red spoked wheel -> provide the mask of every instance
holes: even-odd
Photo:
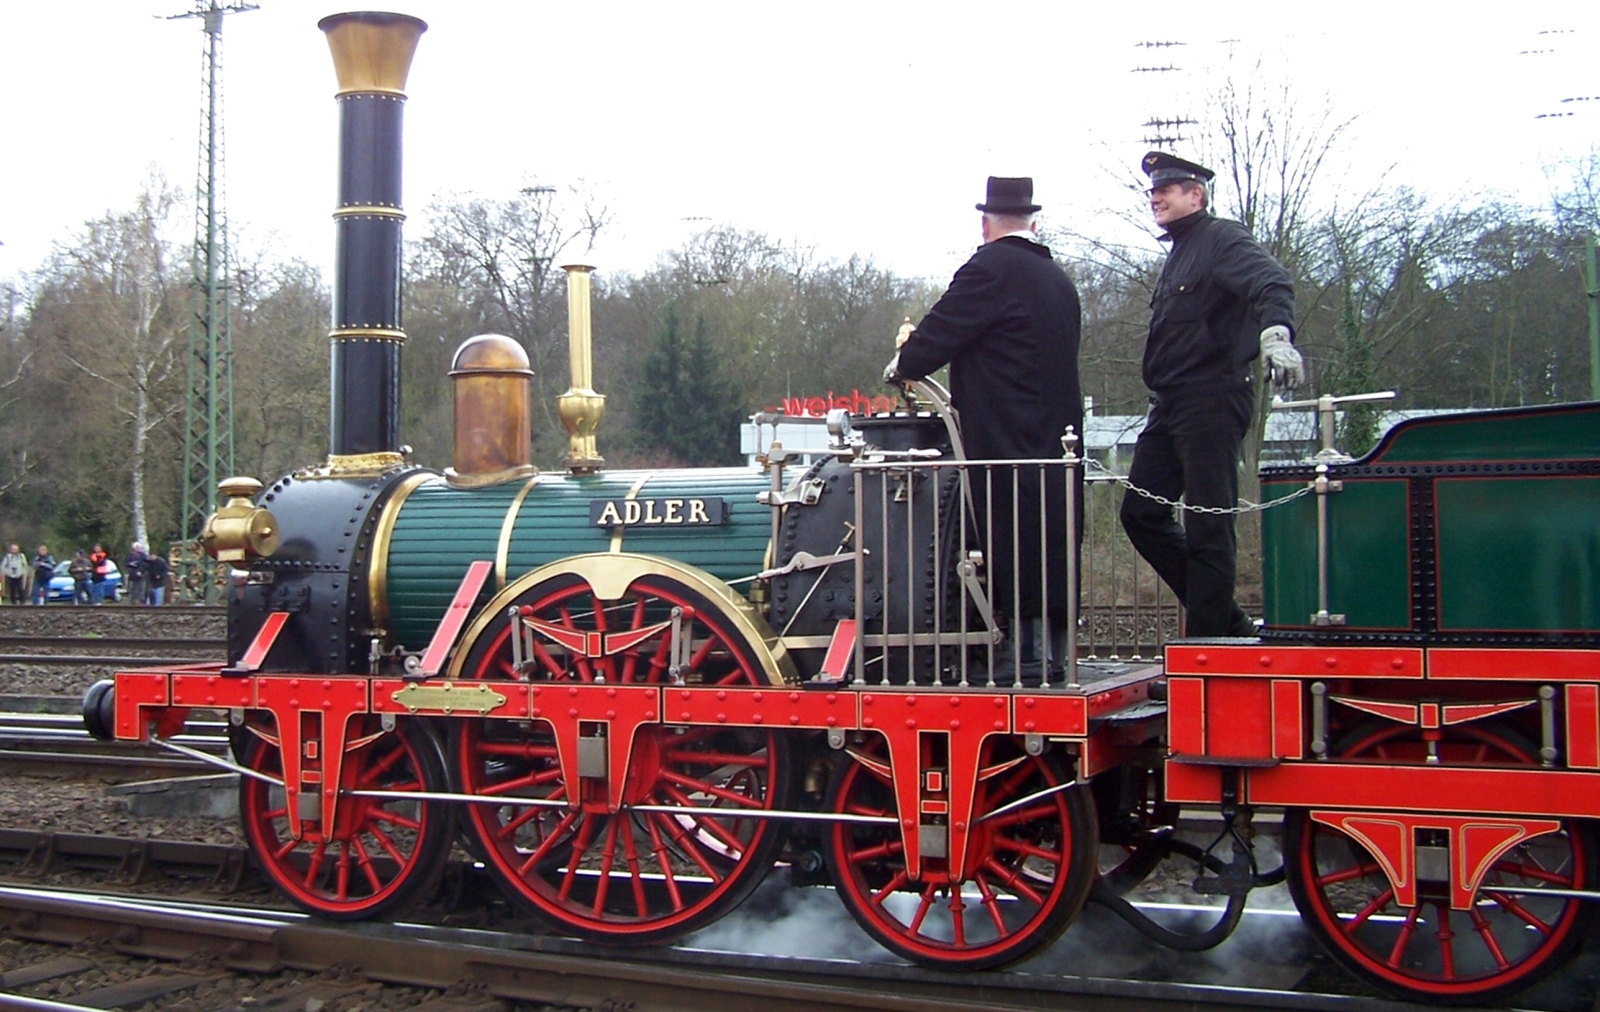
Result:
[[[424,727],[402,721],[394,731],[384,732],[372,716],[353,719],[341,769],[341,793],[332,833],[324,833],[319,814],[302,822],[299,840],[291,835],[291,816],[282,787],[252,777],[241,776],[240,811],[248,844],[262,870],[299,908],[331,920],[351,920],[389,915],[430,894],[443,870],[452,840],[452,814],[444,803],[398,798],[350,797],[349,791],[441,792],[449,789],[438,742]],[[281,781],[283,768],[280,746],[270,732],[255,728],[255,734],[243,736],[243,766]]]
[[[1029,957],[1058,938],[1081,908],[1096,877],[1097,838],[1093,803],[1081,785],[1043,794],[1072,780],[1049,755],[1029,756],[1010,738],[991,737],[984,744],[967,859],[956,877],[944,859],[923,857],[918,877],[908,876],[901,834],[897,825],[841,821],[828,829],[825,849],[832,877],[841,898],[861,927],[887,948],[917,964],[933,968],[976,970],[1005,966]],[[863,748],[846,750],[832,785],[829,811],[850,816],[895,817],[897,808],[887,769],[887,750],[879,737]],[[1005,806],[1030,797],[1034,800],[989,818]]]
[[[1290,891],[1305,922],[1333,956],[1359,976],[1394,994],[1437,1004],[1483,1004],[1497,1001],[1530,985],[1566,960],[1594,917],[1593,904],[1565,895],[1539,895],[1543,890],[1594,890],[1596,854],[1593,830],[1568,820],[1558,832],[1526,839],[1498,858],[1479,888],[1470,911],[1451,910],[1448,882],[1419,881],[1416,906],[1398,907],[1390,882],[1372,853],[1341,830],[1312,821],[1305,811],[1290,811],[1286,821],[1286,867]],[[1443,765],[1531,765],[1533,751],[1513,735],[1465,726],[1446,730],[1436,749]],[[1421,763],[1428,751],[1415,728],[1390,724],[1360,729],[1338,751],[1343,758]],[[1441,830],[1420,830],[1418,845],[1444,848],[1449,840]]]
[[[576,798],[561,774],[551,727],[544,723],[487,720],[464,723],[453,745],[460,791],[481,796],[560,802],[552,806],[477,803],[468,806],[467,824],[477,850],[507,892],[559,930],[607,944],[655,944],[704,928],[742,900],[767,874],[785,840],[783,823],[742,814],[788,807],[792,775],[783,734],[746,728],[642,726],[634,739],[622,810],[610,814],[586,795]],[[671,630],[635,640],[634,635],[679,616],[678,640],[688,642],[685,684],[739,686],[768,684],[745,639],[711,599],[674,577],[641,575],[616,600],[600,600],[583,577],[567,573],[536,584],[517,597],[523,620],[540,623],[548,635],[535,634],[531,680],[646,685],[670,680]],[[498,617],[476,638],[461,676],[492,681],[513,676],[510,622]],[[563,631],[588,633],[583,643],[629,643],[615,653],[592,658],[562,646]],[[640,811],[637,806],[717,810],[713,813]]]

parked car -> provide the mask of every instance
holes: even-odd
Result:
[[[68,571],[70,560],[63,560],[56,563],[53,575],[50,580],[47,595],[47,602],[72,602],[74,590],[72,578]],[[114,562],[107,560],[107,572],[103,582],[103,600],[115,602],[123,597],[123,576]]]

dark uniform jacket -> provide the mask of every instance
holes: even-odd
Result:
[[[1169,224],[1168,234],[1173,244],[1151,302],[1151,323],[1143,361],[1143,380],[1156,395],[1176,393],[1186,388],[1234,384],[1249,373],[1248,363],[1259,355],[1259,332],[1272,325],[1293,326],[1294,302],[1292,282],[1287,271],[1255,241],[1243,224],[1214,217],[1204,210]]]
[[[1061,435],[1070,424],[1082,438],[1082,405],[1077,368],[1081,312],[1076,288],[1043,245],[1010,235],[984,245],[957,271],[945,293],[925,316],[899,353],[899,372],[908,378],[922,378],[949,362],[951,399],[958,413],[966,457],[973,460],[1062,459]],[[987,504],[978,478],[977,511],[992,518],[995,549],[989,568],[991,600],[1005,615],[1038,616],[1044,603],[1052,615],[1061,616],[1066,605],[1065,512],[1061,494],[1046,496],[1047,571],[1040,571],[1039,469],[1023,468],[1018,471],[1018,525],[1013,533],[1010,476],[994,475],[994,503]],[[1011,566],[1013,535],[1018,547],[1018,566]],[[1083,530],[1080,493],[1078,532]],[[1048,595],[1039,593],[1046,578]]]
[[[946,291],[919,324],[900,352],[899,371],[904,377],[920,379],[949,363],[952,402],[959,415],[966,455],[972,459],[1061,458],[1060,436],[1069,424],[1082,434],[1082,406],[1077,367],[1081,312],[1076,289],[1044,245],[1010,236],[983,245],[956,273]]]

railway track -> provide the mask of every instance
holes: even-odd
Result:
[[[93,738],[85,728],[79,700],[71,697],[0,697],[0,762],[0,768],[46,770],[55,774],[96,776],[111,773],[127,778],[182,775],[214,771],[210,764],[157,747],[105,742]],[[219,712],[209,718],[198,712],[191,720],[189,732],[173,739],[181,745],[219,757],[227,752],[226,718]]]
[[[897,964],[789,955],[745,955],[690,946],[595,953],[594,947],[560,938],[411,923],[332,926],[285,912],[150,900],[108,899],[44,890],[0,888],[0,930],[11,939],[69,949],[99,938],[102,952],[178,965],[174,973],[146,974],[135,1002],[176,997],[203,984],[216,990],[223,975],[243,979],[252,993],[270,994],[285,974],[317,974],[298,984],[293,1008],[361,988],[368,982],[436,991],[454,1012],[505,1008],[504,1002],[669,1012],[857,1012],[866,1008],[913,1012],[963,1012],[975,1008],[1028,1012],[1122,1012],[1129,1008],[1159,1012],[1237,1012],[1291,1009],[1330,1012],[1414,1012],[1416,1006],[1378,998],[1293,991],[1252,981],[1244,963],[1229,983],[1160,978],[1119,980],[1099,973],[1023,972],[940,975]],[[41,952],[33,966],[8,969],[0,979],[0,990],[12,992],[71,972],[71,964]],[[74,998],[89,1007],[110,1008],[110,995],[76,993]],[[135,988],[123,981],[107,987]]]

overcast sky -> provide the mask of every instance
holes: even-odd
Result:
[[[1486,190],[1536,201],[1547,192],[1542,164],[1588,152],[1600,134],[1600,78],[1579,59],[1600,46],[1600,5],[1591,0],[1527,1],[1473,11],[1463,3],[1349,3],[1337,6],[1241,2],[1196,5],[1012,3],[588,3],[413,0],[393,8],[428,21],[407,86],[405,197],[415,235],[422,209],[439,193],[509,195],[522,181],[586,185],[615,217],[594,258],[601,269],[646,270],[659,254],[710,223],[727,223],[814,247],[824,258],[861,254],[898,273],[944,280],[978,242],[974,210],[987,174],[1033,176],[1046,221],[1089,231],[1132,199],[1117,183],[1146,149],[1141,122],[1153,115],[1206,116],[1195,97],[1231,66],[1241,73],[1261,60],[1278,82],[1290,78],[1306,118],[1326,107],[1355,123],[1322,184],[1324,197],[1356,192],[1380,177],[1466,198]],[[199,20],[163,20],[193,7],[193,0],[80,0],[70,5],[0,0],[0,75],[5,143],[0,166],[0,283],[38,266],[54,242],[71,240],[86,219],[130,206],[151,164],[187,191],[195,180],[201,95]],[[333,69],[317,19],[349,7],[307,0],[259,0],[260,10],[229,16],[224,33],[227,208],[240,246],[330,264],[336,147]],[[1180,47],[1141,49],[1140,41],[1184,42]],[[1166,73],[1134,73],[1139,66],[1176,66]]]

